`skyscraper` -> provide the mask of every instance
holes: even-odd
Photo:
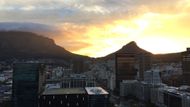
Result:
[[[138,62],[139,66],[139,78],[140,80],[144,80],[144,72],[151,69],[151,55],[146,53],[140,53],[142,54],[138,54],[137,57]]]
[[[118,89],[119,91],[120,86],[120,82],[122,82],[124,80],[134,80],[137,74],[137,69],[135,67],[136,59],[135,54],[131,53],[125,53],[121,54],[116,54],[116,89]]]
[[[44,66],[40,64],[34,63],[15,63],[13,69],[13,103],[13,107],[38,107],[38,100],[39,94],[43,91],[44,79]]]
[[[190,85],[190,78],[189,80],[190,74],[190,48],[187,48],[187,51],[182,53],[182,68],[183,70],[182,81],[181,85]]]

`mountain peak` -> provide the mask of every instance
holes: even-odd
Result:
[[[136,45],[137,46],[136,42],[134,41],[129,42],[127,45]]]
[[[150,53],[140,48],[135,41],[133,41],[129,43],[124,46],[119,50],[115,53],[133,53],[137,54],[142,53]]]

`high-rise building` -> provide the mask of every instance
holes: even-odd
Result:
[[[190,77],[189,79],[190,75],[190,48],[187,48],[187,51],[182,53],[182,68],[183,70],[182,81],[181,85],[190,85]]]
[[[38,107],[38,100],[39,94],[43,91],[44,79],[44,67],[42,64],[34,63],[15,63],[13,69],[13,89],[12,87],[13,93],[13,107]]]
[[[134,80],[136,77],[137,73],[137,69],[135,68],[136,58],[135,54],[131,53],[125,53],[121,54],[116,54],[116,60],[115,58],[116,64],[116,90],[119,90],[120,86],[120,83],[124,80]]]
[[[139,66],[139,78],[142,82],[144,79],[144,72],[151,69],[151,55],[146,53],[142,53],[142,54],[137,55],[137,58]]]

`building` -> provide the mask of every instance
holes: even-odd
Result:
[[[151,55],[146,53],[140,53],[142,54],[138,54],[137,57],[138,62],[139,66],[139,78],[142,82],[144,79],[144,72],[151,69],[151,61],[152,63],[151,59]]]
[[[166,105],[168,107],[182,107],[182,96],[179,94],[175,92],[167,91],[165,92],[164,93],[164,105]]]
[[[182,99],[182,107],[190,107],[190,94],[186,95],[184,95]]]
[[[134,97],[140,100],[145,102],[149,102],[150,100],[150,90],[152,87],[152,85],[150,84],[146,84],[148,83],[141,82],[134,80],[127,80],[129,81],[124,81],[120,84],[121,88],[120,89],[120,96],[123,97]]]
[[[45,90],[41,96],[40,95],[39,102],[39,107],[108,107],[108,105],[109,93],[105,91],[105,90],[100,87],[88,87],[84,88],[69,88],[51,89]]]
[[[44,87],[43,88],[44,82],[44,78],[45,80],[44,73],[44,66],[40,64],[36,63],[15,63],[13,69],[13,85],[12,90],[13,96],[12,94],[13,102],[13,107],[38,107],[38,98],[41,92],[43,91]]]
[[[190,85],[190,77],[189,79],[190,75],[190,48],[187,48],[187,51],[182,53],[182,68],[183,72],[182,77],[182,83],[180,84],[185,85]]]
[[[109,98],[109,93],[100,87],[88,87],[84,88],[86,89],[88,96],[88,107],[108,107],[109,101],[108,102]]]
[[[85,75],[79,74],[74,74],[67,76],[63,77],[61,84],[62,82],[62,88],[78,88],[91,87],[95,87],[96,85],[95,79],[94,78],[90,78]]]
[[[161,84],[162,82],[161,78],[161,74],[159,70],[150,70],[152,71],[148,71],[144,72],[144,82],[151,84],[155,84],[153,85],[157,84]]]
[[[60,89],[53,89],[45,90],[41,96],[40,97],[39,103],[39,107],[88,107],[88,103],[87,96],[86,92],[84,88],[64,88]]]
[[[120,96],[123,97],[130,96],[134,96],[134,88],[136,88],[135,85],[139,82],[136,80],[126,80],[120,83]]]
[[[116,60],[115,58],[116,64],[115,63],[116,69],[116,90],[120,90],[120,83],[124,80],[134,80],[136,78],[137,72],[137,68],[136,70],[135,65],[136,61],[135,54],[131,53],[127,53],[123,54],[116,54]]]

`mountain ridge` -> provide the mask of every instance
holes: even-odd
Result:
[[[152,62],[155,63],[170,62],[168,63],[173,62],[177,62],[181,61],[181,52],[177,53],[161,54],[152,54],[152,53],[145,50],[139,47],[135,41],[132,41],[125,45],[120,49],[115,52],[112,53],[108,55],[103,57],[97,58],[99,60],[105,60],[114,59],[116,54],[121,53],[125,53],[140,54],[149,54],[152,58]]]
[[[0,50],[1,50],[0,54],[0,58],[40,58],[61,58],[66,59],[87,58],[89,57],[85,56],[74,54],[55,44],[54,40],[51,39],[46,37],[29,32],[13,31],[0,31]]]

